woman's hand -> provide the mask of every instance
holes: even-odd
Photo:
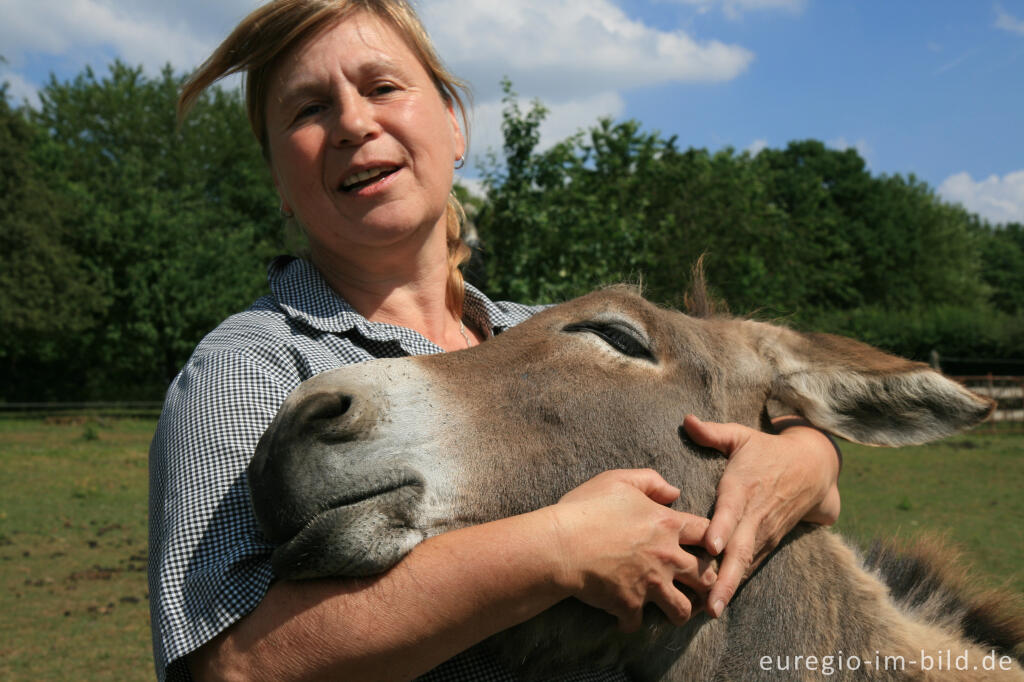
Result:
[[[555,505],[549,508],[554,514],[560,554],[564,557],[563,578],[577,598],[590,605],[605,610],[618,618],[620,630],[628,632],[637,630],[641,624],[644,604],[653,600],[674,624],[680,625],[688,621],[693,609],[691,601],[673,582],[677,581],[691,588],[703,597],[716,577],[709,563],[682,549],[679,545],[698,545],[704,540],[709,519],[673,510],[666,506],[679,497],[679,491],[653,470],[615,470],[602,473],[567,494]]]
[[[683,423],[690,438],[699,445],[716,449],[728,455],[729,461],[719,485],[715,508],[703,545],[714,555],[724,552],[716,580],[708,598],[709,612],[717,618],[734,595],[740,584],[778,544],[785,535],[801,520],[827,525],[833,524],[839,515],[840,503],[838,487],[839,459],[837,449],[826,435],[799,418],[784,418],[774,421],[779,434],[763,433],[738,424],[703,423],[690,414]]]

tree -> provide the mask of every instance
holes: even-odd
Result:
[[[215,89],[207,93],[180,127],[173,111],[181,79],[166,68],[158,78],[146,78],[141,69],[114,62],[107,77],[98,79],[90,68],[65,84],[52,78],[40,93],[41,107],[32,119],[46,134],[37,154],[44,173],[63,180],[62,192],[76,209],[67,216],[69,247],[99,283],[108,302],[101,318],[77,339],[81,362],[72,387],[82,397],[117,396],[157,397],[202,336],[228,314],[248,305],[265,287],[264,267],[270,255],[281,249],[280,221],[268,172],[249,131],[238,94]]]
[[[4,329],[0,350],[0,384],[10,386],[29,383],[37,387],[37,395],[44,395],[60,376],[60,371],[46,372],[45,368],[57,365],[71,352],[80,337],[96,324],[109,304],[97,278],[80,256],[71,248],[68,217],[74,215],[76,207],[53,188],[35,160],[35,150],[43,139],[43,133],[26,118],[24,109],[11,108],[5,87],[0,87],[0,292],[0,328]]]
[[[1003,227],[977,226],[981,238],[984,265],[983,274],[984,281],[992,289],[991,300],[996,308],[1006,313],[1019,315],[1024,313],[1024,225],[1017,223],[1010,223]]]
[[[647,220],[648,198],[635,187],[642,183],[665,144],[654,135],[643,135],[633,121],[618,125],[602,120],[586,137],[581,133],[538,153],[539,129],[547,111],[536,101],[527,113],[520,110],[509,83],[505,82],[504,161],[494,159],[484,175],[489,197],[478,217],[478,226],[486,255],[488,283],[494,295],[520,300],[555,301],[576,295],[604,283],[637,277],[648,265],[654,244]]]

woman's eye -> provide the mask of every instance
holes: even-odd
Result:
[[[302,108],[295,118],[300,119],[315,115],[321,112],[325,107],[321,104],[311,104]]]
[[[624,325],[613,323],[591,322],[582,322],[568,325],[562,330],[571,333],[592,333],[617,351],[627,356],[646,360],[653,363],[656,361],[652,353],[636,331]]]
[[[373,87],[371,94],[375,96],[385,95],[395,91],[397,89],[396,86],[390,83],[386,83],[382,84],[379,84]]]

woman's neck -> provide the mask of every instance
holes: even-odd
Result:
[[[435,230],[424,243],[407,248],[400,245],[378,249],[370,253],[339,253],[313,248],[313,263],[330,286],[358,312],[369,320],[413,329],[446,351],[466,348],[466,339],[462,336],[461,320],[447,307],[446,298],[448,276],[447,247],[443,230]],[[464,328],[470,339],[481,340],[468,328]]]

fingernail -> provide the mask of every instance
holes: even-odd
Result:
[[[716,619],[722,614],[725,605],[723,600],[719,599],[713,604],[712,609],[712,614]]]
[[[721,537],[715,537],[712,541],[712,546],[716,555],[720,553],[722,549],[723,542]]]

